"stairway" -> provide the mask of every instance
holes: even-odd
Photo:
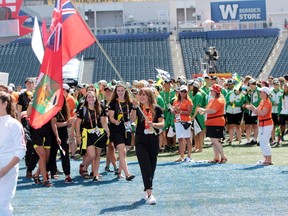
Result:
[[[83,70],[80,69],[80,73],[79,82],[80,83],[92,84],[93,80],[94,65],[94,61],[83,61]],[[81,72],[82,70],[82,74]]]
[[[174,35],[171,35],[170,38],[170,47],[171,49],[172,61],[174,73],[175,78],[182,76],[186,77],[183,60],[182,56],[182,52],[181,47],[179,40],[178,41]]]
[[[283,48],[286,40],[287,40],[288,36],[288,31],[282,31],[279,36],[277,41],[266,63],[266,64],[263,69],[261,74],[259,75],[258,79],[261,80],[267,80],[272,70],[276,63],[279,56],[280,55]]]

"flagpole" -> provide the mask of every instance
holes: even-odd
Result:
[[[96,42],[96,43],[99,47],[102,52],[108,61],[115,72],[119,79],[123,84],[126,88],[128,92],[133,99],[136,99],[124,80],[114,64],[108,55],[103,47],[99,41],[96,37],[96,36],[91,30],[87,23],[83,19],[77,7],[76,8],[73,2],[71,2],[71,3],[75,9],[79,13],[87,28],[91,33],[93,36]],[[138,109],[141,113],[147,122],[149,121],[149,120],[140,107],[138,103],[137,106]],[[156,136],[157,134],[157,133],[153,127],[152,128],[153,132]]]

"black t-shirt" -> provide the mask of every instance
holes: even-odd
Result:
[[[138,108],[136,113],[138,118],[138,120],[136,130],[136,135],[144,135],[145,123],[145,119],[143,115],[142,114]],[[155,109],[155,114],[156,114],[152,121],[153,123],[157,123],[159,118],[164,118],[164,115],[162,110],[160,106],[156,105],[154,109]],[[157,133],[159,132],[159,129],[154,128]],[[149,111],[148,109],[147,112]]]
[[[101,105],[100,114],[101,115],[95,116],[97,111],[89,109],[86,107],[85,106],[81,107],[77,113],[77,118],[83,119],[82,120],[81,128],[91,129],[96,127],[96,120],[97,122],[97,127],[102,128],[101,119],[100,121],[101,116],[106,116],[105,108]],[[92,122],[92,126],[91,124]]]
[[[66,121],[62,113],[61,112],[60,110],[55,116],[56,120],[56,122],[66,122]],[[58,132],[58,133],[63,135],[68,136],[67,126],[65,126],[57,128]]]
[[[120,102],[120,104],[119,106],[119,102],[116,100],[109,102],[108,110],[113,110],[114,112],[114,119],[119,120],[120,120],[120,124],[118,126],[112,123],[111,122],[110,129],[112,131],[125,132],[125,129],[124,122],[126,122],[130,121],[130,113],[132,109],[132,103],[128,102],[129,103],[124,102]],[[121,105],[121,109],[120,107]],[[122,112],[121,110],[122,108]],[[121,116],[121,120],[120,118]]]
[[[22,106],[22,110],[20,111],[26,111],[28,107],[30,100],[28,96],[27,91],[23,92],[19,95],[18,101],[18,104]]]

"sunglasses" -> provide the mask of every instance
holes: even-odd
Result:
[[[187,91],[185,90],[183,90],[179,92],[183,93],[187,93]]]

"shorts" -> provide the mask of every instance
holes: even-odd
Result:
[[[240,125],[241,123],[242,118],[243,114],[242,112],[240,113],[234,114],[226,113],[227,120],[227,124],[231,124]]]
[[[186,129],[184,127],[180,122],[176,122],[175,125],[176,135],[176,139],[183,138],[191,138],[192,135],[191,130],[191,126]]]
[[[114,147],[115,147],[120,144],[124,143],[126,147],[127,146],[131,146],[131,139],[132,135],[131,132],[117,132],[111,131],[110,134],[110,141],[114,143]]]
[[[218,139],[224,138],[224,132],[223,134],[225,127],[223,126],[206,126],[206,136],[210,138],[220,138]]]
[[[272,118],[274,125],[275,126],[281,125],[280,124],[280,120],[279,122],[278,114],[276,113],[272,113]]]
[[[288,115],[282,114],[280,114],[280,124],[281,126],[285,126],[287,121],[288,121]]]
[[[98,148],[106,148],[106,146],[108,139],[106,131],[105,133],[104,133],[99,136],[98,137],[96,133],[91,133],[89,134],[88,132],[87,147],[92,146],[94,146]]]
[[[245,125],[254,125],[258,123],[258,117],[256,116],[252,116],[248,114],[250,113],[244,113],[244,119]]]
[[[42,128],[38,129],[35,129],[31,127],[31,133],[32,141],[34,148],[38,146],[44,146],[44,148],[49,148],[51,147],[52,137],[52,136],[55,137],[54,134],[50,134],[49,136],[46,132],[44,133]]]

